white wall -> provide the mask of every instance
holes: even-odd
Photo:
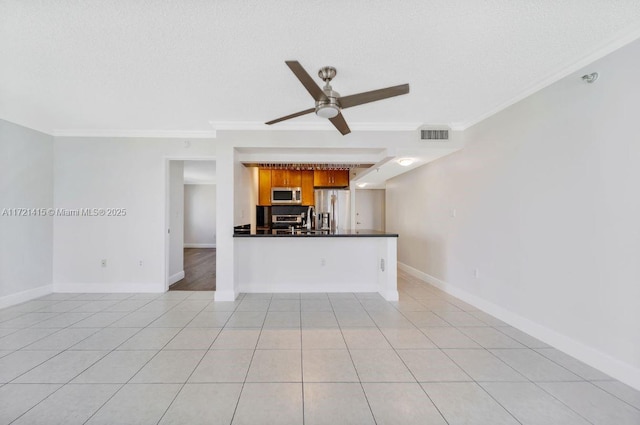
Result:
[[[388,301],[398,301],[396,256],[397,237],[286,237],[262,238],[239,237],[235,239],[235,262],[237,266],[236,275],[239,292],[299,292],[303,293],[332,292],[378,292]],[[386,264],[383,271],[381,263]]]
[[[184,246],[195,248],[214,248],[216,243],[216,185],[210,184],[186,184],[184,187]]]
[[[52,288],[52,255],[53,217],[47,215],[41,216],[11,216],[16,212],[4,209],[25,208],[47,209],[53,207],[53,137],[0,119],[0,307],[15,304],[51,292]]]
[[[409,266],[410,270],[495,313],[540,338],[640,389],[640,260],[640,198],[637,186],[640,179],[640,146],[636,124],[640,86],[636,70],[640,68],[640,41],[636,41],[466,131],[467,148],[390,181],[387,187],[387,231],[399,232],[399,261]],[[583,83],[580,75],[598,71],[601,78],[594,84]]]
[[[371,229],[381,231],[385,230],[385,189],[357,189],[355,192],[355,227],[359,229]]]
[[[234,225],[241,225],[255,223],[255,207],[257,204],[257,188],[254,177],[255,168],[251,167],[245,167],[236,157],[234,160],[234,178],[236,183],[234,187]]]
[[[54,175],[55,189],[55,207],[126,208],[127,214],[123,217],[57,217],[54,221],[54,290],[65,292],[134,292],[164,292],[167,269],[166,258],[167,221],[168,174],[169,159],[215,159],[216,145],[210,140],[191,140],[190,145],[176,139],[79,138],[56,138]],[[107,259],[107,268],[101,268],[100,259]]]
[[[170,231],[169,236],[169,255],[168,284],[170,285],[184,278],[184,250],[184,225],[185,221],[184,216],[184,161],[178,160],[170,160],[169,164],[169,227]]]
[[[55,139],[55,205],[61,207],[106,207],[127,209],[126,217],[55,218],[53,276],[55,290],[71,292],[133,292],[164,291],[168,264],[168,171],[168,160],[216,160],[216,245],[217,249],[216,278],[216,300],[234,300],[238,295],[232,226],[255,222],[256,194],[252,171],[241,164],[239,158],[255,147],[259,152],[250,161],[259,161],[274,148],[291,150],[291,156],[278,158],[319,160],[323,157],[313,152],[319,147],[325,152],[344,149],[346,139],[334,130],[301,132],[272,130],[268,131],[218,131],[216,139],[193,139],[187,144],[184,139],[166,139],[107,137],[59,137]],[[382,157],[388,156],[387,147],[412,149],[425,147],[415,131],[395,132],[361,132],[350,134],[344,160],[348,162],[354,158],[347,152],[354,148],[365,148]],[[100,259],[107,259],[107,268],[100,267]]]

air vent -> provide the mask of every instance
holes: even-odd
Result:
[[[421,140],[429,140],[444,141],[449,139],[449,130],[445,129],[436,130],[434,129],[426,129],[421,131]]]

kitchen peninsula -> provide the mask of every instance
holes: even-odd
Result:
[[[325,292],[378,292],[388,301],[398,300],[397,281],[397,235],[373,230],[357,230],[326,232],[293,231],[289,233],[274,234],[269,232],[242,234],[235,234],[235,260],[238,288],[239,292],[293,292],[302,293]]]

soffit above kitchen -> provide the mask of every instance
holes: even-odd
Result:
[[[82,2],[62,0],[53,2],[6,1],[0,3],[0,50],[4,62],[0,70],[0,118],[55,135],[134,134],[208,135],[213,130],[263,128],[267,120],[309,107],[309,95],[284,65],[284,60],[298,60],[312,75],[323,66],[335,66],[339,71],[331,85],[344,95],[407,83],[411,85],[411,93],[347,110],[343,113],[354,133],[361,131],[409,131],[423,125],[444,125],[461,130],[640,36],[640,3],[636,0],[585,2],[581,0],[501,1],[452,0],[370,1],[366,0],[309,2],[287,0],[224,2],[150,0],[136,1]],[[292,131],[321,131],[332,128],[312,114],[292,120]]]
[[[463,144],[461,138],[451,132],[452,138],[445,140],[428,141],[420,139],[420,132],[416,132],[414,136],[396,140],[396,146],[372,148],[362,147],[342,148],[334,146],[326,148],[312,147],[304,148],[280,147],[244,147],[236,148],[236,160],[248,167],[259,167],[275,169],[289,169],[293,170],[314,169],[350,169],[351,183],[358,189],[378,189],[385,188],[387,180],[425,164],[438,158],[452,153],[462,148]],[[383,137],[379,141],[371,138],[370,143],[382,143]],[[408,164],[400,160],[407,160]],[[287,141],[284,135],[283,140]]]

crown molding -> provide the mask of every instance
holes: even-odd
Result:
[[[202,131],[178,130],[120,130],[98,129],[94,130],[72,129],[55,129],[50,134],[55,137],[80,137],[103,138],[167,138],[198,139],[217,138],[217,131],[333,131],[334,127],[330,123],[320,122],[287,123],[276,126],[269,126],[261,122],[237,121],[208,121],[214,130]],[[418,122],[386,123],[370,123],[363,122],[350,124],[351,131],[415,131],[423,124]]]
[[[55,137],[91,137],[130,138],[169,138],[192,139],[203,139],[216,138],[216,130],[201,131],[179,130],[92,130],[70,129],[56,129],[51,133]]]
[[[210,125],[217,131],[227,130],[236,131],[331,131],[336,129],[330,123],[321,121],[315,122],[280,123],[274,126],[265,124],[261,122],[245,121],[209,121]],[[352,131],[415,131],[424,123],[414,122],[384,122],[380,123],[370,122],[357,122],[348,124]]]
[[[518,102],[530,96],[548,86],[574,73],[613,52],[640,38],[640,26],[617,35],[608,41],[604,43],[592,53],[548,76],[517,95],[486,112],[470,120],[462,122],[452,123],[451,128],[458,131],[463,131],[474,125],[479,123]]]

